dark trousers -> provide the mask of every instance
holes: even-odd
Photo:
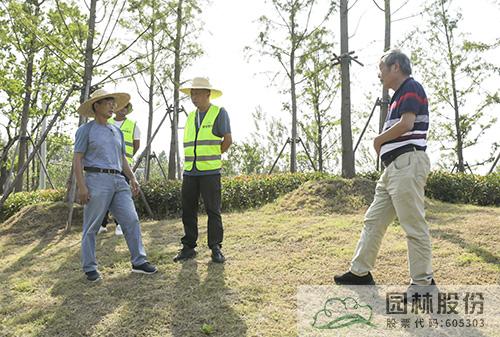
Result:
[[[221,174],[216,175],[198,176],[188,176],[184,175],[182,186],[182,218],[185,235],[181,240],[182,244],[193,248],[197,246],[198,230],[198,214],[199,196],[201,194],[208,217],[208,245],[211,249],[217,245],[221,246],[223,239],[223,228],[221,214]]]

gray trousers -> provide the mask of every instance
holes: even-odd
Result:
[[[85,180],[90,196],[90,200],[84,207],[83,231],[82,235],[81,252],[81,261],[84,272],[93,271],[97,269],[97,262],[95,254],[96,235],[101,225],[104,216],[109,208],[120,224],[131,255],[131,263],[134,265],[139,265],[146,262],[146,254],[142,242],[140,225],[137,213],[132,198],[130,187],[125,180],[124,176],[120,174],[94,173],[86,172]]]

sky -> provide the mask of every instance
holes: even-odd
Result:
[[[287,124],[291,125],[291,116],[281,110],[282,103],[288,99],[278,92],[289,84],[278,81],[271,83],[263,72],[280,70],[276,60],[257,57],[248,58],[248,53],[243,52],[246,46],[256,46],[256,39],[260,31],[260,25],[256,20],[263,14],[276,17],[271,5],[264,0],[212,0],[204,8],[200,17],[204,21],[203,32],[199,40],[204,50],[204,55],[182,74],[182,81],[198,76],[208,77],[213,86],[223,91],[223,96],[213,101],[214,104],[225,107],[230,116],[233,141],[238,142],[248,140],[253,130],[252,113],[259,107],[270,117],[277,117]],[[379,60],[383,50],[384,19],[383,12],[376,8],[372,0],[358,0],[349,12],[349,49],[355,51],[364,68],[354,63],[351,68],[351,98],[353,111],[369,111],[374,103],[366,99],[367,94],[372,93],[374,98],[382,91],[377,77]],[[498,31],[484,22],[496,23],[500,14],[500,6],[492,0],[454,0],[455,6],[460,7],[464,18],[461,27],[472,39],[490,42],[499,37]],[[142,132],[142,146],[139,153],[144,149],[146,136],[148,109],[137,93],[135,85],[129,82],[124,81],[115,85],[109,84],[106,89],[131,93],[134,111],[129,118],[136,120]],[[496,124],[496,129],[489,132],[475,149],[466,151],[465,156],[468,161],[483,159],[489,152],[491,142],[500,141],[497,130],[500,124]],[[401,41],[406,34],[423,21],[420,15],[409,19],[392,22],[392,42]],[[168,151],[170,142],[168,121],[166,122],[154,141],[152,147],[155,152]],[[418,12],[424,0],[412,0],[397,13],[393,15],[393,20],[410,16]],[[429,142],[431,162],[435,168],[439,156],[439,144]],[[329,24],[339,43],[339,15],[337,11]],[[161,107],[154,115],[153,131],[163,116],[164,111]],[[336,116],[340,116],[340,102],[335,102],[332,113]],[[397,9],[405,0],[392,0],[392,10]],[[195,107],[187,100],[183,102],[187,111],[192,111]],[[378,116],[374,116],[371,125],[375,128],[378,122]],[[363,140],[366,146],[371,146],[372,139],[368,138]],[[486,173],[490,166],[477,170],[478,173]],[[496,60],[500,59],[500,50],[495,56]],[[489,85],[498,87],[498,81]],[[355,133],[353,137],[355,142],[359,135]],[[419,80],[419,74],[415,72],[414,77]],[[182,127],[185,119],[181,119],[180,126]],[[299,121],[302,114],[299,110]],[[377,0],[381,5],[383,0]],[[179,134],[182,138],[182,129]],[[144,88],[143,94],[148,90]]]
[[[258,106],[269,116],[280,117],[286,124],[291,124],[291,116],[281,110],[281,104],[286,98],[279,94],[279,90],[288,84],[278,82],[271,85],[267,77],[261,73],[279,69],[275,60],[255,57],[248,59],[248,53],[243,52],[246,46],[253,46],[260,30],[257,20],[262,14],[274,15],[272,7],[263,0],[213,0],[210,5],[205,7],[201,16],[204,22],[204,30],[199,40],[204,50],[204,55],[182,74],[183,80],[198,76],[208,77],[213,86],[223,91],[223,96],[212,102],[217,105],[224,106],[230,115],[233,140],[237,142],[248,140],[253,129],[252,114]],[[379,59],[383,49],[384,19],[383,13],[369,0],[359,0],[349,13],[349,49],[355,51],[364,67],[353,64],[351,68],[353,110],[370,109],[373,103],[366,100],[366,95],[370,92],[377,94],[381,91],[377,76]],[[499,6],[488,0],[469,1],[463,0],[455,0],[456,5],[461,8],[464,17],[462,26],[472,39],[491,41],[499,37],[496,31],[483,22],[498,22]],[[418,16],[410,19],[393,22],[391,42],[401,41],[407,32],[413,29],[422,22],[422,18]],[[482,159],[489,154],[490,144],[494,141],[500,141],[496,132],[490,132],[485,137],[483,143],[464,156],[472,163],[474,158]],[[157,152],[168,151],[169,137],[168,125],[164,125],[153,144],[153,150]],[[423,1],[412,0],[397,13],[393,15],[393,19],[404,18],[417,13]],[[147,129],[147,108],[144,103],[129,117],[137,120],[144,135]],[[439,144],[429,143],[431,162],[435,166],[439,158]],[[132,94],[133,102],[140,102],[134,87],[125,83],[115,86],[116,90],[124,89]],[[339,37],[339,14],[335,13],[330,24],[335,36]],[[392,10],[397,9],[404,1],[392,0]],[[194,107],[188,99],[184,104],[187,111],[193,111]],[[340,102],[333,106],[334,114],[340,114]],[[155,125],[160,120],[163,113],[161,109],[155,117]],[[490,166],[475,170],[480,173],[486,173]],[[377,115],[370,124],[375,127],[379,121]],[[364,139],[365,144],[370,147],[371,139]],[[413,75],[418,81],[418,73]],[[358,135],[353,134],[355,141]]]

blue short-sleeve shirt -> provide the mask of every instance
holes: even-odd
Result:
[[[110,124],[101,125],[93,120],[79,127],[76,133],[74,151],[76,153],[83,153],[83,163],[84,167],[94,167],[106,169],[113,169],[122,171],[122,162],[125,151],[125,145],[123,135],[120,129],[114,125]]]

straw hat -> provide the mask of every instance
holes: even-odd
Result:
[[[128,107],[127,112],[124,114],[126,115],[130,114],[133,110],[133,106],[132,103],[128,102],[123,106],[119,107],[115,109],[115,112],[121,111],[123,109]]]
[[[77,111],[80,114],[87,117],[95,117],[95,114],[92,108],[93,103],[106,98],[110,98],[110,97],[115,99],[115,103],[117,107],[124,107],[128,103],[130,99],[130,95],[126,93],[110,93],[103,89],[98,89],[90,95],[90,97],[85,102],[81,104]]]
[[[213,99],[220,97],[222,95],[222,91],[217,89],[213,88],[209,82],[208,78],[198,77],[195,78],[191,80],[191,86],[189,86],[183,87],[179,89],[181,92],[189,96],[191,95],[191,89],[206,89],[210,90],[211,93],[210,98]]]

